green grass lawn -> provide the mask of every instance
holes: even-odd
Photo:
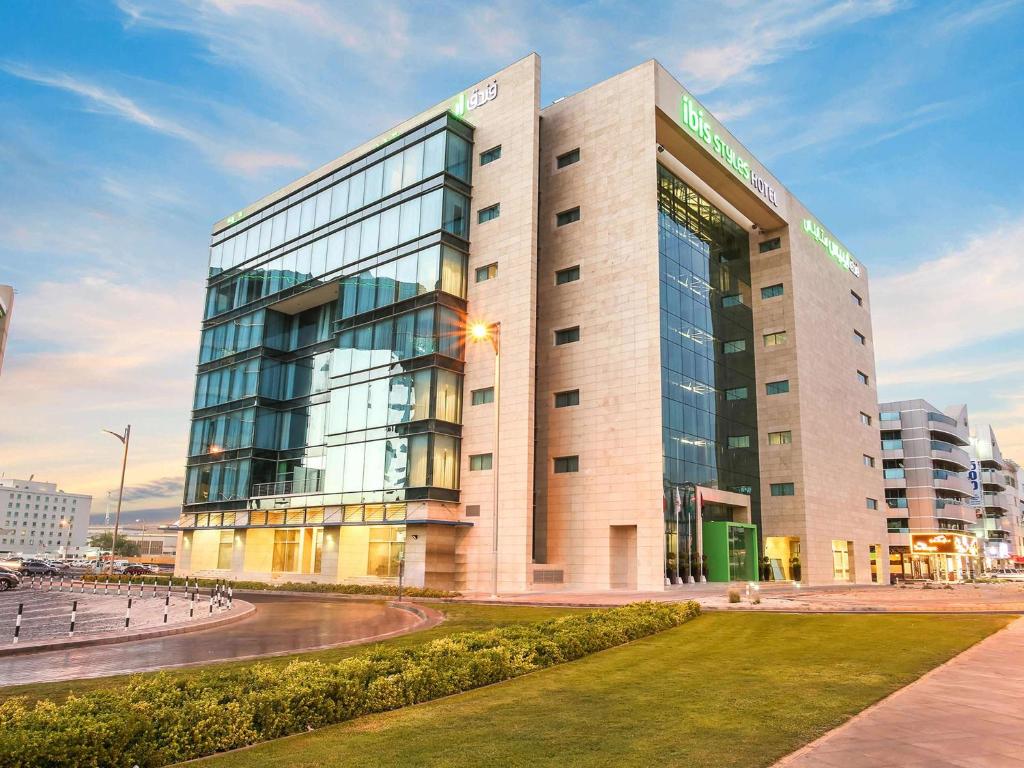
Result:
[[[429,607],[445,613],[445,621],[432,629],[405,635],[375,644],[348,646],[302,654],[296,654],[266,659],[260,663],[282,666],[297,658],[334,662],[357,654],[375,646],[406,647],[454,633],[483,630],[502,625],[540,621],[584,609],[578,609],[519,606],[494,606],[460,603],[430,604]],[[120,685],[127,679],[126,675],[68,681],[0,687],[0,703],[13,696],[27,696],[30,700],[45,699],[63,700],[70,692],[82,693]],[[230,670],[256,662],[250,660],[238,662],[219,662],[204,666],[204,670]],[[196,667],[169,671],[174,676],[187,676],[194,674]]]
[[[209,768],[319,768],[323,766],[538,766],[767,766],[1006,624],[1009,616],[888,616],[713,613],[662,634],[508,682],[421,705],[357,720],[199,762]]]

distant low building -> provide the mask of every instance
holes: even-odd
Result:
[[[173,559],[176,553],[177,531],[168,532],[162,531],[157,525],[149,526],[143,528],[134,523],[131,527],[122,526],[118,532],[118,540],[126,540],[139,545],[139,556],[144,560],[148,557],[159,557],[164,556]],[[104,534],[113,534],[113,525],[89,526],[88,533],[88,539]]]
[[[58,489],[57,484],[53,483],[7,478],[0,478],[0,551],[24,554],[53,554],[71,556],[83,554],[87,546],[87,532],[92,499],[89,495],[70,493]]]

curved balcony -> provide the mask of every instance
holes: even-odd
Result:
[[[953,464],[966,470],[970,467],[970,459],[966,451],[959,447],[947,442],[939,440],[932,440],[930,443],[930,454],[932,459]]]
[[[935,488],[951,491],[955,492],[966,497],[972,496],[972,491],[971,484],[967,477],[959,473],[936,469],[933,472],[933,484]]]
[[[983,497],[986,510],[990,513],[995,512],[1002,514],[1008,514],[1016,512],[1014,501],[1012,495],[1008,493],[985,493]]]
[[[944,520],[950,520],[973,525],[977,522],[977,510],[974,508],[961,503],[957,503],[937,498],[935,506],[935,514],[937,519]]]
[[[928,428],[935,438],[947,441],[955,445],[962,446],[969,445],[969,432],[967,427],[960,424],[954,419],[943,414],[931,412],[928,416]]]
[[[981,479],[984,486],[994,486],[996,490],[1000,491],[1008,489],[1007,478],[1001,470],[985,469],[981,470]]]

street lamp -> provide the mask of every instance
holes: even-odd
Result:
[[[112,572],[114,555],[116,548],[116,542],[123,497],[124,481],[131,429],[130,424],[125,427],[123,435],[106,429],[102,430],[116,438],[123,444],[123,455],[121,475],[117,506],[116,508],[114,529],[112,534],[111,553],[108,562],[108,566],[109,572]]]
[[[500,410],[500,323],[496,322],[489,324],[476,322],[469,326],[469,339],[475,342],[490,340],[495,353],[494,368],[494,441],[492,455],[492,475],[493,479],[492,492],[493,518],[492,554],[492,597],[498,597],[498,570],[499,512],[498,508],[499,496],[498,476],[499,460]]]

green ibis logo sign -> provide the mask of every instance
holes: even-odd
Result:
[[[714,154],[737,175],[748,183],[762,197],[776,207],[779,205],[777,192],[766,179],[751,168],[750,164],[731,144],[715,131],[702,108],[698,106],[690,96],[684,93],[681,98],[680,115],[680,122],[708,147],[710,151]]]
[[[802,223],[803,230],[813,239],[820,244],[825,251],[841,266],[860,278],[860,269],[859,265],[849,252],[833,239],[821,225],[810,219],[804,219]]]
[[[457,117],[462,117],[469,111],[476,109],[497,98],[498,94],[498,86],[497,79],[468,91],[461,93],[457,96],[450,109],[451,113]]]

